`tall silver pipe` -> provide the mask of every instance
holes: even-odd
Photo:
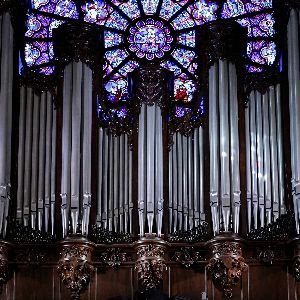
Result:
[[[119,204],[118,193],[121,191],[118,191],[119,183],[119,172],[121,172],[120,166],[119,163],[119,159],[120,137],[114,137],[113,140],[114,147],[113,152],[113,170],[110,171],[113,171],[113,210],[114,226],[114,230],[118,232],[119,220]]]
[[[131,166],[129,164],[129,151],[130,153],[128,142],[128,137],[125,133],[124,138],[124,232],[127,233],[129,232],[128,221],[129,223],[129,186],[131,183],[129,180],[129,168],[131,168]]]
[[[42,93],[40,103],[40,108],[39,141],[39,152],[38,157],[39,155],[38,170],[38,200],[37,209],[38,207],[37,216],[37,227],[40,231],[42,229],[43,217],[44,208],[45,188],[45,164],[46,138],[45,140],[46,132],[47,112],[46,107],[47,97],[47,93]]]
[[[119,208],[118,206],[119,212],[119,230],[120,232],[124,232],[124,200],[125,172],[124,166],[125,160],[125,137],[126,136],[122,135],[119,137],[120,141],[119,152],[118,156],[119,164],[119,170],[118,174],[119,176],[119,189],[118,187],[119,193]]]
[[[236,234],[239,230],[239,222],[240,204],[241,206],[240,197],[241,192],[240,189],[240,177],[239,144],[239,126],[238,122],[239,118],[238,113],[238,99],[237,90],[238,88],[237,83],[236,66],[229,62],[229,79],[230,105],[229,109],[230,115],[230,155],[231,177],[232,204],[233,210],[233,229]]]
[[[192,209],[194,210],[194,226],[198,226],[200,222],[200,210],[201,202],[199,190],[201,190],[200,182],[202,182],[199,180],[202,180],[201,176],[203,176],[201,168],[201,144],[199,143],[200,133],[200,128],[195,128],[193,134],[193,157],[190,159],[193,160],[193,173],[192,175],[194,180],[193,191],[193,205]]]
[[[103,132],[103,145],[104,143],[103,150],[103,184],[103,192],[102,213],[102,220],[104,228],[107,229],[108,227],[108,203],[109,199],[108,195],[109,191],[108,186],[108,180],[109,176],[108,172],[109,156],[109,138],[108,133],[106,129],[104,129]]]
[[[82,100],[83,114],[82,113],[83,121],[82,119],[83,125],[82,150],[82,178],[83,196],[82,229],[82,234],[87,235],[88,231],[89,223],[90,212],[91,202],[91,170],[92,158],[91,160],[92,150],[91,146],[92,144],[92,110],[93,106],[92,91],[93,82],[92,75],[92,70],[85,64],[83,64],[83,96]]]
[[[260,221],[260,225],[262,228],[265,224],[265,212],[264,214],[265,207],[265,203],[264,176],[264,162],[263,157],[264,159],[263,148],[263,136],[262,103],[262,97],[260,93],[256,92],[256,113],[257,135],[257,150],[258,180],[258,191],[259,209]]]
[[[79,193],[80,185],[80,152],[81,136],[82,106],[82,81],[83,77],[82,70],[83,66],[81,61],[77,62],[73,62],[73,76],[72,97],[71,112],[72,110],[71,123],[71,187],[71,218],[73,234],[76,234],[77,230],[77,226],[79,222],[79,203],[80,197]]]
[[[172,149],[173,155],[172,159],[173,177],[173,187],[174,185],[173,202],[173,229],[174,233],[177,229],[178,219],[178,207],[179,187],[179,181],[182,179],[179,177],[178,166],[178,144],[177,133],[175,133],[173,137],[173,145]]]
[[[229,111],[228,70],[228,61],[219,61],[219,107],[220,129],[220,171],[221,175],[220,196],[222,207],[222,212],[225,232],[229,231],[230,211],[230,183],[229,154],[230,156],[229,147]]]
[[[263,109],[262,108],[263,122],[263,148],[264,168],[264,172],[263,174],[265,186],[265,206],[266,212],[267,224],[271,223],[272,219],[272,213],[271,190],[271,180],[270,175],[271,171],[270,166],[270,144],[269,140],[270,134],[269,125],[270,127],[268,104],[269,98],[268,100],[268,95],[266,92],[262,97],[262,101],[263,101],[262,105]]]
[[[36,213],[37,209],[38,191],[38,166],[39,158],[38,160],[39,136],[39,125],[40,105],[41,97],[35,94],[34,95],[33,112],[32,135],[32,156],[31,160],[32,164],[31,171],[31,208],[30,206],[31,213],[30,211],[31,217],[31,227],[35,229],[36,223]]]
[[[183,206],[183,218],[184,216],[183,224],[183,228],[184,230],[188,230],[188,189],[187,183],[188,184],[187,178],[188,174],[187,170],[188,164],[188,152],[187,154],[188,141],[187,137],[183,136],[181,137],[182,143],[182,172],[183,190],[183,194],[182,198]]]
[[[25,150],[25,155],[24,178],[24,199],[23,222],[25,226],[29,224],[29,214],[30,206],[29,206],[31,187],[31,169],[32,147],[32,121],[33,99],[33,93],[31,88],[27,89],[26,113],[26,127]]]
[[[219,129],[218,102],[217,94],[218,88],[218,63],[215,63],[209,70],[209,133],[210,155],[210,201],[214,234],[219,234],[219,134],[218,127]]]
[[[188,159],[187,163],[188,163],[187,181],[188,193],[188,207],[189,225],[188,223],[189,228],[193,228],[194,222],[194,206],[193,191],[193,187],[195,183],[194,181],[193,174],[193,154],[192,156],[193,150],[192,138],[190,135],[187,140],[188,144],[187,142],[188,150],[187,148]]]
[[[54,228],[55,222],[54,224],[55,216],[55,203],[56,191],[55,193],[56,187],[56,183],[55,185],[56,177],[56,146],[57,126],[57,112],[54,108],[54,106],[52,103],[52,126],[51,153],[51,164],[50,183],[51,203],[51,232],[53,236],[54,234]]]
[[[201,222],[205,221],[204,198],[204,158],[203,139],[203,128],[201,127],[199,127],[197,131],[198,131],[198,147],[197,145],[195,146],[199,148],[199,191],[200,214],[200,220]]]
[[[113,136],[109,133],[109,149],[108,147],[109,153],[109,181],[108,196],[109,194],[107,201],[108,199],[108,227],[109,231],[112,231],[113,229],[113,204],[114,206],[113,199],[113,194],[114,196],[113,189],[113,182],[114,176],[113,169],[113,165],[114,145],[114,140]]]
[[[183,153],[182,136],[178,133],[176,134],[177,150],[177,174],[178,182],[177,180],[178,188],[178,203],[177,209],[178,207],[178,228],[179,230],[183,230]]]
[[[53,120],[52,101],[51,95],[48,92],[45,99],[46,103],[45,102],[46,108],[46,117],[45,140],[45,175],[44,173],[45,182],[44,197],[45,201],[44,208],[45,212],[44,217],[45,231],[48,232],[49,230],[50,205],[51,193],[51,153],[52,149],[51,148],[51,144]]]
[[[249,105],[250,115],[250,136],[251,170],[251,174],[252,196],[252,201],[253,219],[253,223],[254,229],[258,229],[258,162],[260,158],[258,156],[257,130],[256,121],[256,97],[254,92],[253,91],[250,95]]]
[[[270,126],[270,144],[271,164],[271,168],[270,172],[271,180],[272,210],[274,221],[279,217],[279,187],[278,176],[279,172],[278,163],[278,149],[279,143],[277,131],[276,116],[277,118],[276,111],[275,86],[271,86],[269,89],[269,100]]]
[[[283,145],[282,124],[281,102],[281,88],[279,84],[276,87],[275,95],[276,97],[276,110],[277,114],[276,123],[277,136],[278,150],[278,171],[279,169],[278,176],[278,185],[279,191],[278,195],[280,208],[280,214],[284,214],[286,213],[286,209],[284,201],[284,170]]]
[[[173,160],[174,150],[173,146],[172,148],[169,152],[169,232],[172,232],[173,220],[173,191],[175,187],[176,186],[173,186],[174,179],[173,170]],[[173,137],[173,145],[174,143],[174,135]]]
[[[62,169],[61,192],[62,203],[61,206],[62,222],[63,232],[63,236],[66,236],[68,231],[69,212],[70,206],[70,182],[71,152],[71,104],[72,76],[73,68],[72,63],[66,66],[64,73],[63,99],[63,110],[62,133]]]
[[[102,178],[106,176],[103,171],[103,166],[104,162],[103,155],[104,149],[103,151],[104,145],[103,130],[104,129],[100,127],[98,130],[98,147],[99,151],[98,162],[98,182],[97,209],[97,214],[96,221],[98,226],[102,226],[102,202],[103,198],[102,195],[103,191],[103,187]]]
[[[248,230],[252,229],[251,228],[252,218],[252,203],[251,199],[252,194],[251,179],[252,175],[251,162],[251,154],[250,133],[251,135],[250,128],[250,107],[249,109],[250,104],[248,104],[248,106],[245,110],[245,128],[246,148],[246,171],[247,183],[246,187],[247,203],[247,218]],[[251,97],[250,100],[251,102]]]
[[[24,169],[25,161],[24,157],[25,153],[24,153],[26,129],[25,116],[26,110],[27,104],[26,106],[27,101],[26,96],[27,91],[25,87],[23,85],[20,89],[20,107],[19,130],[19,137],[18,160],[18,178],[17,201],[17,220],[21,221],[22,220],[23,210],[24,188]]]

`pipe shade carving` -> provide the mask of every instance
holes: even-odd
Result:
[[[60,254],[57,271],[63,283],[71,292],[71,296],[73,300],[80,299],[80,295],[87,287],[91,279],[91,277],[94,271],[94,268],[92,264],[92,259],[91,257],[94,246],[91,242],[83,239],[79,240],[73,239],[75,240],[70,239],[62,242],[61,244],[62,248]]]
[[[140,289],[145,291],[155,289],[160,289],[162,284],[163,274],[167,268],[165,261],[166,249],[166,244],[161,240],[157,239],[157,241],[152,240],[146,240],[146,239],[138,242],[136,247],[137,259],[135,263],[135,269],[137,273],[139,284]]]
[[[232,299],[232,291],[233,287],[239,284],[243,272],[246,270],[247,266],[243,257],[241,240],[236,237],[226,236],[219,236],[211,241],[210,241],[208,245],[210,249],[212,256],[207,267],[211,275],[213,281],[215,285],[223,291],[226,299]]]

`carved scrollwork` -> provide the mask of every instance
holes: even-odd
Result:
[[[241,68],[245,60],[244,59],[246,56],[247,34],[247,30],[237,23],[233,21],[229,20],[219,20],[215,21],[206,23],[199,28],[197,32],[197,37],[196,41],[198,41],[196,48],[199,52],[199,59],[202,60],[202,65],[207,69],[217,61],[225,59],[234,63]],[[207,41],[204,44],[203,41]]]
[[[171,72],[163,68],[158,65],[149,63],[142,66],[131,73],[129,73],[129,81],[131,85],[130,92],[134,102],[135,102],[137,114],[139,112],[142,104],[152,105],[157,104],[163,109],[170,103],[171,97],[173,93],[173,88],[172,84],[173,78]]]
[[[239,242],[231,241],[223,241],[211,245],[212,257],[209,262],[208,269],[211,273],[212,279],[217,287],[223,290],[225,298],[230,300],[232,297],[232,288],[238,284],[242,275],[243,271],[247,268],[247,266],[242,255],[242,250],[241,246]]]
[[[125,252],[122,252],[120,248],[108,248],[107,251],[101,253],[99,257],[99,260],[106,265],[113,268],[114,269],[118,269],[121,265],[122,264],[126,262],[131,261],[131,257]]]
[[[274,86],[278,83],[280,79],[279,74],[276,70],[271,70],[263,72],[256,74],[250,74],[252,73],[247,74],[245,81],[246,91],[246,95],[248,95],[253,91],[257,91],[261,93],[261,94],[265,94],[268,90],[270,86]]]
[[[9,278],[9,267],[8,258],[9,246],[8,244],[4,242],[0,242],[0,296],[1,294],[3,289],[3,285],[6,284]]]
[[[142,244],[137,247],[137,254],[138,258],[135,264],[135,268],[137,272],[138,276],[139,283],[140,289],[145,291],[153,289],[160,289],[162,282],[163,278],[163,274],[167,267],[166,266],[164,257],[166,250],[165,246],[151,243],[152,244]]]
[[[61,25],[57,28],[53,30],[53,43],[55,56],[58,58],[59,69],[63,69],[65,65],[66,65],[72,61],[81,61],[87,64],[95,73],[99,73],[97,71],[102,60],[102,51],[104,46],[103,35],[98,26],[94,24],[86,23],[83,22],[69,23],[68,22]]]
[[[38,267],[46,261],[46,252],[41,250],[42,249],[36,249],[31,247],[29,248],[25,248],[20,251],[17,251],[16,254],[15,261],[18,263],[22,263],[27,264],[28,268],[29,267],[35,268]]]
[[[82,243],[77,244],[75,242],[68,244],[64,245],[60,253],[60,258],[57,271],[61,279],[64,284],[71,292],[72,299],[76,300],[80,299],[80,293],[86,289],[90,281],[94,268],[91,262],[91,253],[92,249],[90,245]]]
[[[113,244],[128,243],[128,244],[133,242],[133,239],[130,233],[123,233],[119,232],[119,233],[107,230],[103,228],[96,225],[94,225],[91,230],[90,239],[97,244]]]
[[[296,256],[293,261],[292,268],[293,275],[296,281],[300,281],[300,256]]]
[[[173,242],[171,243],[179,242],[196,243],[194,242],[206,241],[208,238],[208,223],[202,221],[201,225],[198,226],[186,231],[177,231],[173,233],[168,236],[168,242]]]
[[[248,233],[247,238],[248,240],[252,240],[271,241],[287,240],[292,237],[295,229],[294,221],[294,217],[293,214],[288,214],[284,215],[281,215],[276,221],[258,229],[252,230]]]
[[[51,233],[45,232],[38,230],[33,229],[29,226],[25,226],[21,224],[15,223],[17,222],[13,222],[9,224],[9,230],[8,239],[12,242],[18,244],[52,244],[55,240],[54,235],[53,237]]]
[[[199,251],[195,251],[193,247],[182,247],[179,251],[175,251],[174,255],[172,259],[173,260],[180,263],[182,265],[186,268],[189,268],[199,261],[203,259],[200,254]]]

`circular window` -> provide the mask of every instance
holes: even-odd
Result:
[[[136,22],[135,26],[131,27],[130,26],[128,38],[129,46],[129,50],[135,53],[138,58],[145,58],[151,60],[163,57],[165,52],[169,52],[172,48],[171,45],[173,41],[170,30],[161,20],[156,20],[149,18],[144,21],[140,20]]]

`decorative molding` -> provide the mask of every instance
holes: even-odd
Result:
[[[87,287],[90,281],[94,268],[92,265],[91,252],[92,254],[93,247],[89,241],[85,240],[78,240],[78,242],[75,238],[72,242],[72,240],[62,242],[62,249],[60,253],[60,257],[57,270],[60,277],[65,286],[71,291],[71,296],[73,300],[80,300],[80,293],[84,291]]]
[[[275,85],[279,83],[280,79],[279,74],[276,69],[270,69],[270,70],[259,73],[251,74],[253,73],[249,73],[246,75],[245,82],[245,86],[247,99],[247,103],[249,101],[248,97],[251,92],[253,91],[257,91],[261,93],[261,94],[265,94],[269,89],[270,87]]]
[[[211,273],[212,279],[214,283],[219,289],[223,290],[224,295],[225,299],[232,299],[232,291],[233,287],[237,285],[240,281],[243,271],[248,267],[242,255],[242,247],[239,239],[235,240],[235,239],[229,237],[227,241],[225,237],[220,236],[211,242],[209,246],[212,256],[207,267],[209,272]]]
[[[276,221],[269,224],[264,227],[252,230],[248,233],[246,239],[250,240],[261,241],[282,241],[287,240],[293,236],[295,226],[294,225],[294,218],[293,214],[284,214],[286,215],[281,215]]]
[[[231,20],[218,20],[216,21],[208,22],[201,26],[196,32],[197,37],[196,39],[197,43],[196,47],[201,65],[204,66],[204,70],[208,70],[211,65],[220,60],[227,60],[232,62],[237,65],[240,69],[244,66],[247,50],[247,29],[236,22]],[[205,43],[201,42],[205,40]]]
[[[93,225],[91,230],[90,237],[90,238],[94,243],[99,244],[121,244],[119,243],[125,244],[129,244],[133,242],[133,239],[130,233],[123,233],[119,232],[119,233],[107,230],[103,228],[96,225]]]
[[[39,267],[46,262],[47,258],[47,256],[46,252],[42,249],[37,249],[32,247],[28,248],[27,247],[20,250],[21,251],[16,251],[15,260],[16,264],[25,264],[29,267],[34,268]]]
[[[282,250],[281,249],[270,246],[267,247],[255,249],[255,258],[260,262],[264,264],[270,265],[274,263],[275,261],[281,259],[279,258],[284,258],[284,255]]]
[[[296,256],[293,261],[292,265],[292,269],[293,275],[296,281],[300,281],[300,256]]]
[[[152,63],[148,63],[143,65],[139,68],[128,74],[130,86],[129,87],[129,91],[131,95],[132,101],[135,105],[135,110],[138,115],[142,104],[152,105],[156,104],[160,106],[162,110],[166,108],[171,101],[171,98],[173,94],[173,76],[171,72],[163,68],[156,64]]]
[[[55,57],[57,58],[59,69],[63,70],[66,65],[72,61],[81,61],[89,66],[93,70],[95,74],[99,74],[99,70],[101,70],[103,50],[104,46],[103,34],[97,25],[89,23],[81,22],[72,23],[66,22],[61,25],[57,28],[53,30],[53,44]]]
[[[50,234],[52,233],[45,232],[41,232],[43,231],[33,229],[29,226],[25,226],[16,222],[14,222],[9,224],[9,230],[8,237],[9,241],[10,241],[16,244],[52,244],[55,242],[55,238]]]
[[[147,240],[143,241],[136,247],[137,253],[137,259],[135,265],[135,269],[137,272],[140,290],[144,290],[145,291],[153,289],[160,289],[162,284],[163,276],[164,272],[167,268],[164,257],[166,253],[166,245],[163,244],[162,241],[156,243],[154,242],[149,243]]]
[[[202,258],[199,251],[195,251],[193,247],[181,247],[180,250],[176,251],[175,252],[173,257],[172,258],[173,261],[178,262],[186,268],[190,268],[191,267],[196,263],[204,259],[205,258]]]
[[[128,253],[124,252],[119,248],[108,248],[107,250],[101,253],[100,254],[97,258],[97,262],[98,261],[116,270],[124,263],[127,262],[132,261],[132,258]]]
[[[7,283],[9,279],[9,252],[11,245],[6,242],[2,241],[0,241],[0,295],[2,294],[3,286],[3,285]]]
[[[173,233],[169,234],[167,238],[168,242],[175,243],[183,242],[190,243],[194,243],[203,241],[207,241],[208,237],[208,224],[207,222],[203,222],[198,226],[186,231],[180,231],[180,230]]]

